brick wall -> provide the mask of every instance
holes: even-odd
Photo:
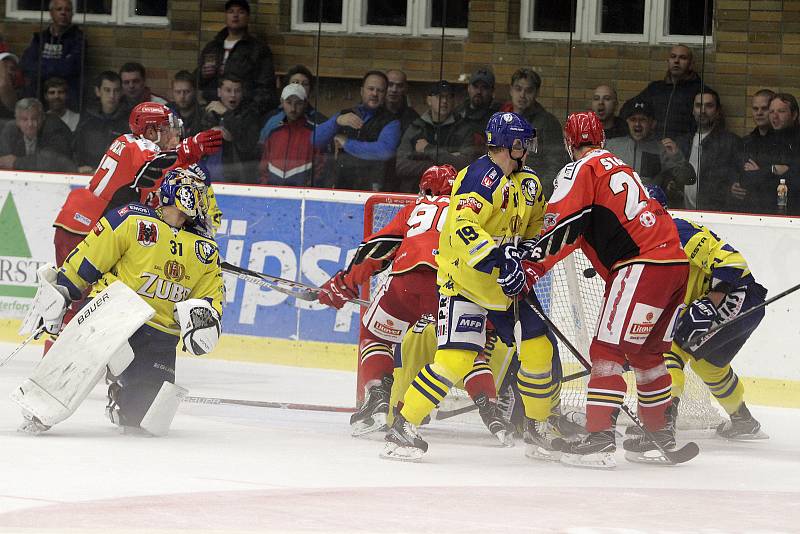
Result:
[[[497,98],[506,98],[511,73],[520,66],[533,66],[544,78],[540,101],[560,118],[565,114],[568,97],[570,110],[587,107],[593,88],[600,83],[614,83],[622,101],[636,95],[650,80],[663,77],[668,46],[575,43],[571,63],[570,91],[567,95],[569,57],[567,42],[535,42],[519,39],[520,0],[471,0],[468,38],[445,38],[444,47],[438,38],[414,38],[379,35],[354,35],[295,33],[290,32],[290,0],[261,0],[252,3],[251,25],[256,34],[266,38],[273,51],[278,72],[300,62],[315,69],[318,60],[321,77],[320,106],[323,111],[332,112],[352,102],[358,95],[358,79],[368,69],[401,68],[408,73],[412,88],[412,103],[423,108],[424,85],[439,78],[440,68],[448,81],[463,81],[473,68],[488,63],[493,65],[498,79]],[[709,84],[721,94],[731,128],[741,134],[753,127],[748,114],[749,95],[763,86],[800,94],[800,0],[717,0],[714,43],[704,53],[695,46],[695,54]],[[161,94],[167,93],[170,76],[182,68],[193,68],[199,49],[224,25],[223,0],[169,0],[170,27],[107,27],[96,24],[84,24],[89,41],[87,72],[91,76],[102,70],[118,68],[124,61],[135,60],[147,65],[149,86]],[[39,24],[5,19],[0,24],[0,32],[15,52],[22,52]]]

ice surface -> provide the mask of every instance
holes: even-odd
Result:
[[[683,466],[659,467],[627,463],[618,451],[619,466],[614,472],[585,470],[527,460],[521,442],[513,449],[500,448],[484,430],[471,424],[438,422],[422,430],[431,448],[420,465],[379,460],[382,435],[357,440],[349,436],[348,414],[224,405],[183,404],[168,438],[151,438],[121,434],[103,416],[105,389],[99,386],[74,416],[41,436],[18,435],[19,412],[7,396],[34,365],[41,347],[30,347],[0,372],[0,532],[436,532],[564,532],[568,533],[701,532],[800,532],[800,453],[800,411],[751,406],[772,439],[763,442],[733,443],[706,437],[699,440],[702,455]],[[178,361],[178,381],[195,396],[352,406],[355,379],[352,373],[183,358]],[[14,348],[2,343],[0,355]]]

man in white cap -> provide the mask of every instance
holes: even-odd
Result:
[[[288,83],[281,93],[281,111],[271,118],[269,130],[265,138],[264,147],[259,166],[261,184],[304,187],[314,185],[314,177],[319,175],[322,165],[322,154],[313,148],[312,137],[315,125],[306,112],[308,103],[306,91],[300,83]]]

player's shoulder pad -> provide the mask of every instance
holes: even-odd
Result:
[[[105,217],[112,229],[115,229],[123,223],[129,216],[146,216],[158,219],[157,213],[151,208],[138,203],[131,203],[121,207],[110,210],[105,214]]]
[[[476,193],[488,201],[492,202],[493,193],[497,188],[501,181],[504,175],[500,167],[495,164],[486,154],[471,164],[463,170],[464,174],[455,193],[459,195],[471,193]]]
[[[682,246],[686,246],[689,240],[697,234],[703,231],[703,227],[684,219],[675,217],[673,220],[677,228],[679,236]]]
[[[152,141],[142,137],[134,137],[134,143],[143,151],[147,151],[157,153],[161,151],[160,147]]]

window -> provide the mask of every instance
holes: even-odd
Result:
[[[704,39],[710,43],[713,24],[714,0],[687,1],[683,0],[572,0],[571,4],[562,0],[522,0],[520,34],[522,38],[567,40],[571,28],[573,40],[587,42],[621,42],[701,44]]]
[[[73,23],[80,24],[85,21],[90,22],[100,22],[124,25],[148,24],[157,25],[164,25],[168,24],[167,13],[167,0],[74,0]],[[33,20],[39,20],[42,15],[41,9],[44,5],[44,20],[49,23],[49,15],[46,10],[50,0],[7,0],[6,14],[9,18]]]
[[[396,0],[389,2],[382,0],[292,0],[292,30],[316,31],[321,19],[321,30],[327,32],[366,33],[388,33],[398,35],[419,35],[440,34],[444,23],[446,35],[467,35],[469,0]]]

